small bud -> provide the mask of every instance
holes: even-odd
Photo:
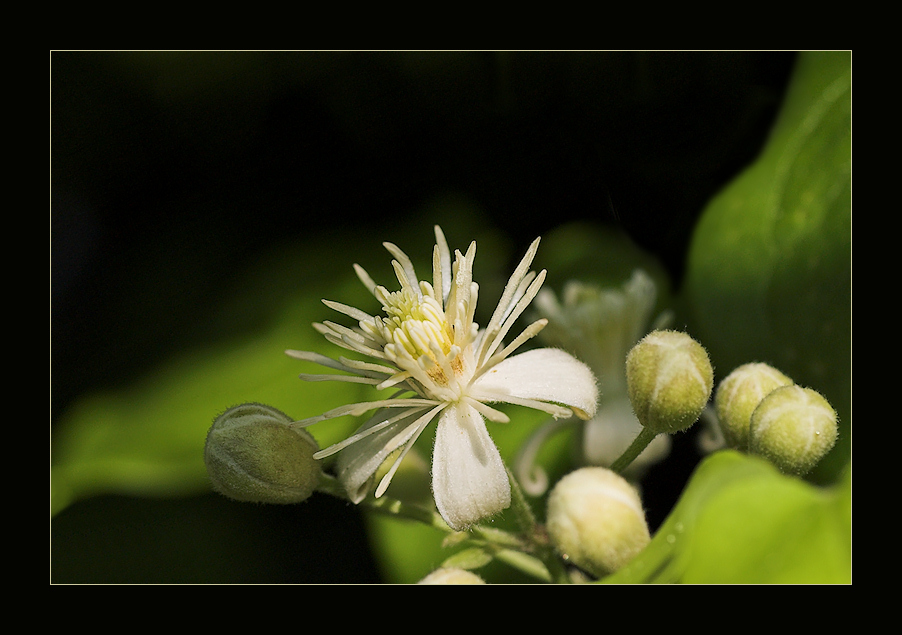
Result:
[[[589,573],[601,577],[617,570],[626,564],[650,542],[650,535],[641,501],[637,492],[625,479],[607,468],[586,466],[563,477],[552,490],[549,496],[547,510],[547,529],[553,543],[561,555]]]
[[[657,330],[648,334],[634,346],[627,356],[626,367],[629,397],[634,411],[641,424],[651,432],[672,434],[686,429],[695,423],[709,400],[713,386],[713,369],[705,349],[687,334],[669,330]]]
[[[485,584],[485,581],[479,576],[467,570],[458,568],[440,568],[431,573],[418,582],[418,584],[427,585],[472,585]]]
[[[719,385],[715,395],[714,403],[721,430],[728,446],[745,451],[748,446],[749,427],[752,413],[764,397],[777,388],[793,384],[792,380],[778,370],[764,363],[749,363],[738,367],[727,376]]]
[[[289,427],[294,419],[276,409],[262,404],[248,403],[230,408],[215,420],[207,436],[204,454],[205,463],[215,491],[238,501],[283,504],[297,503],[309,498],[318,484],[321,476],[321,466],[312,456],[319,448],[312,436],[304,429]]]
[[[807,473],[833,446],[838,435],[837,414],[824,397],[812,389],[792,385],[777,388],[766,396],[752,414],[749,435],[749,448],[752,453],[761,455],[767,458],[785,473],[799,475]]]

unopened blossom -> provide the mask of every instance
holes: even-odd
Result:
[[[525,491],[534,496],[542,495],[549,486],[547,475],[537,462],[537,455],[548,438],[565,428],[576,426],[574,460],[579,465],[610,467],[629,446],[642,428],[632,409],[627,393],[625,362],[628,352],[649,330],[670,320],[670,312],[664,312],[652,321],[652,316],[658,297],[656,284],[650,275],[637,268],[628,280],[619,287],[602,287],[595,284],[572,280],[566,284],[560,298],[552,290],[544,289],[538,294],[533,306],[538,315],[551,321],[540,337],[544,343],[570,351],[590,366],[598,379],[600,396],[596,415],[587,421],[572,420],[552,421],[537,428],[520,450],[514,468]],[[670,439],[665,435],[659,435],[630,466],[625,475],[638,480],[647,467],[665,458],[670,451]]]
[[[302,427],[343,415],[359,416],[375,411],[352,436],[313,455],[319,459],[338,453],[337,474],[352,501],[361,502],[369,491],[373,475],[391,453],[401,450],[375,490],[376,498],[383,495],[400,463],[427,426],[438,421],[432,463],[432,487],[437,509],[451,528],[462,529],[510,506],[511,494],[506,468],[484,422],[509,422],[508,416],[489,404],[502,403],[520,405],[544,411],[556,418],[572,417],[591,418],[596,410],[597,389],[594,376],[587,366],[559,348],[544,348],[511,354],[548,324],[546,319],[537,319],[507,344],[503,343],[513,325],[539,291],[546,273],[529,271],[540,240],[535,240],[507,283],[493,315],[483,330],[474,321],[478,290],[472,271],[477,246],[473,241],[465,253],[456,250],[454,263],[443,233],[436,227],[431,280],[419,280],[409,257],[394,244],[386,243],[400,288],[394,292],[376,284],[360,266],[354,265],[359,278],[381,305],[383,313],[375,315],[340,303],[324,300],[325,305],[357,321],[356,328],[329,322],[314,325],[330,342],[373,360],[364,362],[340,356],[337,360],[313,352],[287,351],[288,355],[338,370],[346,374],[301,375],[301,379],[353,381],[395,391],[386,398],[342,406],[294,424]]]

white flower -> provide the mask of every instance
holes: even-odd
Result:
[[[590,368],[563,351],[546,347],[511,356],[512,352],[547,325],[547,319],[536,320],[506,346],[502,343],[512,326],[539,291],[546,274],[528,271],[540,241],[535,240],[511,277],[485,330],[480,330],[474,320],[478,286],[471,278],[477,244],[471,243],[465,255],[456,250],[453,268],[450,251],[439,227],[435,228],[432,281],[419,281],[409,258],[395,244],[383,243],[395,259],[391,261],[401,288],[393,293],[376,284],[360,266],[354,265],[359,278],[382,305],[384,315],[371,315],[352,307],[325,300],[325,305],[358,321],[360,327],[350,328],[331,322],[314,325],[331,343],[375,359],[375,363],[339,357],[338,361],[312,352],[287,351],[288,355],[348,373],[344,375],[300,375],[305,380],[337,380],[373,384],[377,389],[394,388],[397,392],[385,399],[342,406],[294,424],[304,426],[335,417],[377,411],[351,437],[313,455],[319,459],[338,452],[338,475],[353,502],[361,502],[368,492],[372,476],[391,453],[403,448],[374,492],[377,498],[384,493],[401,461],[430,422],[438,418],[432,468],[432,485],[437,509],[451,528],[461,529],[510,505],[510,484],[505,466],[484,422],[508,422],[509,418],[489,403],[509,403],[541,410],[559,418],[575,415],[589,419],[596,411],[597,388]]]

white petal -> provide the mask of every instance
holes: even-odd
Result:
[[[338,476],[353,503],[360,503],[368,492],[371,478],[386,459],[394,450],[410,441],[416,430],[411,424],[426,412],[426,408],[415,408],[394,423],[376,433],[364,436],[339,452],[337,464]],[[355,435],[398,415],[397,411],[388,408],[379,411],[357,430]]]
[[[433,455],[433,491],[438,511],[452,529],[461,530],[474,523],[510,506],[510,484],[504,464],[496,447],[489,435],[483,417],[471,406],[461,403],[445,409],[439,420]]]
[[[541,348],[518,354],[501,361],[476,380],[472,387],[471,396],[483,400],[504,402],[509,395],[511,404],[523,399],[562,404],[572,409],[577,416],[586,420],[595,414],[598,394],[595,377],[589,367],[564,351],[551,348]]]

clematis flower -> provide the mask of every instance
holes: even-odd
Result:
[[[476,245],[473,241],[464,255],[456,250],[454,264],[442,230],[436,226],[431,281],[419,281],[409,257],[392,243],[385,243],[401,289],[391,292],[375,283],[363,269],[355,264],[356,274],[382,306],[383,314],[373,315],[341,303],[323,300],[329,307],[359,322],[356,328],[329,322],[313,325],[329,342],[375,360],[366,362],[339,356],[337,360],[313,352],[285,351],[291,356],[346,373],[340,374],[301,375],[302,379],[358,382],[396,391],[387,398],[345,405],[294,424],[301,427],[344,415],[357,416],[376,411],[352,436],[313,455],[317,460],[337,453],[338,476],[352,501],[358,503],[368,494],[375,472],[390,454],[400,449],[394,462],[376,488],[375,497],[382,497],[401,461],[430,423],[438,421],[432,463],[432,487],[437,509],[449,526],[459,530],[510,506],[511,494],[506,468],[484,422],[509,422],[508,416],[489,404],[508,403],[541,410],[557,418],[571,417],[592,418],[596,409],[597,390],[594,376],[587,366],[560,349],[544,348],[513,355],[514,351],[544,328],[548,319],[536,320],[505,345],[510,329],[539,291],[546,274],[529,271],[540,240],[535,240],[507,283],[495,311],[483,330],[474,321],[479,286],[472,279]]]

